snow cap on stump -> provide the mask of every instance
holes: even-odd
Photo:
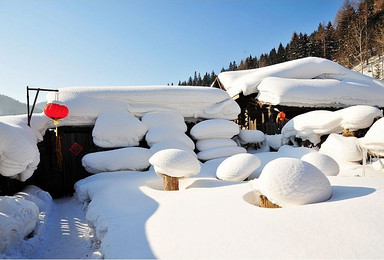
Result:
[[[255,155],[246,153],[244,154],[240,154],[234,155],[224,160],[218,167],[216,173],[217,178],[222,180],[235,181],[243,181],[255,171],[261,164],[260,159]]]
[[[264,168],[258,180],[256,180],[256,188],[273,203],[282,207],[301,205],[320,202],[327,200],[331,197],[331,186],[329,181],[325,175],[317,168],[310,163],[294,158],[279,158],[268,163]]]
[[[149,160],[150,164],[152,164],[157,174],[165,174],[169,176],[178,178],[183,177],[187,177],[195,175],[199,173],[201,167],[199,161],[192,155],[188,152],[182,150],[176,149],[166,149],[158,152],[153,155]]]
[[[302,160],[312,164],[313,165],[319,169],[324,175],[329,176],[334,176],[338,175],[339,171],[339,166],[337,162],[334,159],[327,155],[317,152],[313,152],[307,154],[300,158]]]

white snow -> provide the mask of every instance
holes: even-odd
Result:
[[[338,110],[333,113],[339,114],[342,119],[340,124],[343,129],[348,129],[351,131],[355,131],[359,129],[363,129],[371,126],[375,119],[383,117],[383,111],[382,111],[375,107],[369,106],[357,105]]]
[[[218,167],[216,173],[217,178],[222,180],[233,181],[242,181],[246,179],[254,171],[259,167],[261,163],[259,158],[257,156],[250,154],[238,154],[229,157],[222,162]]]
[[[204,87],[176,86],[122,86],[98,87],[80,87],[60,88],[58,97],[59,101],[65,103],[69,110],[69,114],[67,118],[63,120],[63,124],[92,124],[99,114],[106,112],[128,112],[138,117],[142,117],[145,113],[155,111],[177,111],[185,118],[191,119],[196,118],[213,118],[236,119],[241,110],[236,102],[224,91],[217,89]],[[55,94],[50,92],[47,96],[48,101],[55,100]]]
[[[256,143],[260,143],[265,141],[266,137],[264,133],[262,131],[258,130],[249,130],[241,129],[238,136],[241,144]]]
[[[221,119],[212,119],[206,120],[200,122],[193,126],[190,132],[191,136],[196,140],[212,139],[223,138],[231,138],[234,136],[239,134],[240,130],[238,125],[232,121]]]
[[[294,158],[279,158],[272,161],[266,165],[258,179],[253,181],[254,187],[264,195],[273,203],[283,207],[287,207],[327,201],[331,196],[331,186],[329,181],[321,171],[310,163]]]
[[[219,138],[216,138],[212,139],[208,139],[198,140],[196,143],[196,149],[199,149],[197,150],[202,151],[214,148],[226,146],[237,146],[237,143],[231,139]]]
[[[299,138],[303,140],[308,140],[316,146],[320,141],[321,136],[333,133],[341,133],[345,128],[354,131],[371,126],[375,119],[383,117],[383,112],[376,107],[356,105],[358,106],[353,106],[332,112],[332,111],[323,110],[311,111],[297,116],[288,121],[284,126],[282,130],[282,136],[283,144],[287,144],[290,142],[296,144],[295,138]]]
[[[341,161],[356,162],[363,160],[363,154],[359,144],[359,140],[355,137],[345,137],[341,135],[335,134],[331,134],[327,139],[322,145],[319,151],[320,152],[327,155],[331,157],[337,161]]]
[[[340,107],[354,105],[367,105],[383,107],[384,103],[383,99],[381,98],[384,94],[384,82],[361,74],[348,69],[330,60],[314,57],[307,57],[265,67],[249,70],[239,71],[223,72],[218,75],[220,81],[228,93],[233,97],[240,93],[247,95],[254,93],[258,93],[257,99],[263,102],[275,105],[299,106],[314,107],[326,107],[333,106]]]
[[[96,145],[100,147],[107,148],[125,147],[134,146],[138,146],[140,141],[144,138],[145,135],[148,130],[147,126],[134,116],[128,113],[124,112],[109,112],[100,114],[97,118],[92,132],[93,140]]]
[[[278,150],[282,145],[282,134],[276,134],[274,135],[265,135],[266,137],[266,141],[269,146],[275,150]]]
[[[191,138],[187,136],[184,132],[177,129],[174,129],[166,127],[161,127],[157,128],[150,128],[145,137],[147,144],[151,147],[157,143],[163,141],[172,140],[176,140],[181,142],[188,146],[189,148],[193,150],[195,149],[195,145]]]
[[[189,153],[185,151],[177,149],[165,149],[167,150],[162,150],[154,154],[149,160],[150,164],[152,164],[157,174],[165,174],[169,176],[176,177],[189,177],[198,174],[200,171],[200,164],[198,160]]]
[[[237,154],[243,153],[247,153],[247,151],[245,148],[231,145],[229,146],[224,146],[212,148],[198,152],[197,155],[200,160],[205,161],[219,158],[224,157],[228,157]]]
[[[152,154],[147,148],[135,147],[129,147],[107,151],[90,153],[85,155],[82,159],[82,164],[86,170],[90,173],[94,173],[116,171],[130,170],[135,171],[139,171],[147,169],[150,165],[149,160]]]
[[[151,146],[151,147],[149,150],[151,154],[152,155],[159,151],[167,149],[172,149],[172,148],[176,149],[183,150],[189,153],[196,158],[197,158],[197,156],[195,152],[187,145],[184,142],[176,140],[168,139],[158,142]]]
[[[337,162],[332,158],[331,157],[321,153],[317,152],[312,152],[314,153],[309,153],[301,157],[301,160],[305,161],[313,165],[321,171],[324,175],[329,176],[336,176],[339,172],[339,166]]]
[[[384,118],[381,118],[373,124],[364,137],[359,140],[362,147],[378,155],[383,155],[384,153]]]
[[[153,111],[155,112],[151,112],[144,114],[141,120],[146,126],[147,124],[148,129],[156,128],[167,127],[180,130],[181,131],[186,132],[187,130],[187,126],[182,115],[175,111],[157,111],[159,112]]]

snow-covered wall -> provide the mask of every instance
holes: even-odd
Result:
[[[103,112],[128,112],[138,117],[150,111],[165,111],[174,110],[178,112],[185,118],[211,118],[236,119],[240,112],[240,108],[225,91],[206,87],[176,86],[129,86],[125,87],[79,87],[63,88],[59,89],[58,100],[64,103],[69,109],[69,116],[62,122],[65,124],[86,124],[93,123],[99,114]],[[48,102],[56,99],[56,93],[49,93],[47,97]]]
[[[314,57],[308,57],[269,66],[250,70],[225,72],[220,73],[218,77],[220,81],[230,96],[234,96],[240,93],[247,95],[258,93],[257,99],[263,102],[275,105],[318,107],[324,106],[341,107],[352,105],[368,105],[384,107],[384,82],[361,74],[348,69],[335,62],[326,59]]]

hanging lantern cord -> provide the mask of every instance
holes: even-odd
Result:
[[[54,124],[56,128],[55,130],[56,136],[57,138],[58,134],[58,129],[59,119],[54,119]]]

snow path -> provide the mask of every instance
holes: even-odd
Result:
[[[68,197],[54,200],[51,213],[46,224],[47,226],[44,234],[42,238],[42,242],[41,246],[30,258],[48,259],[57,258],[101,258],[99,253],[92,247],[93,229],[89,227],[85,219],[85,213],[82,208],[82,204],[72,197]]]

